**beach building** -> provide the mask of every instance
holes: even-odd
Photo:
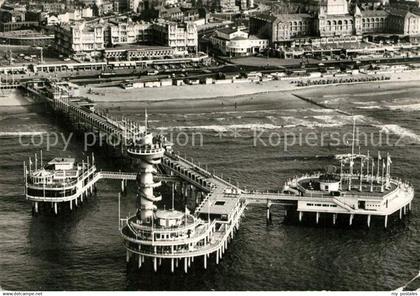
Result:
[[[420,15],[420,11],[414,10],[411,11],[400,7],[390,7],[385,10],[361,10],[359,6],[355,5],[351,8],[346,0],[322,0],[318,6],[317,10],[310,13],[300,14],[295,14],[291,13],[285,14],[263,13],[250,17],[250,33],[258,36],[261,38],[268,38],[273,46],[288,46],[297,39],[306,39],[312,42],[316,39],[321,39],[321,43],[353,42],[353,40],[360,42],[361,38],[355,39],[351,37],[358,36],[366,36],[376,34],[396,34],[402,36],[414,36],[419,33]]]
[[[237,56],[245,56],[254,54],[259,52],[267,48],[268,44],[268,39],[263,39],[259,38],[237,28],[223,28],[215,31],[209,39],[213,47],[219,51],[224,55]]]
[[[70,56],[84,56],[89,57],[100,56],[118,58],[123,56],[140,57],[170,56],[173,55],[184,55],[190,52],[196,52],[198,45],[198,36],[197,25],[193,22],[174,22],[161,20],[156,22],[134,22],[129,18],[115,18],[107,20],[101,19],[93,21],[72,22],[71,24],[60,24],[55,27],[55,37],[57,49],[60,53]],[[149,50],[147,50],[138,45],[147,45]],[[157,49],[152,47],[156,45],[160,47]],[[150,52],[151,56],[146,55]]]

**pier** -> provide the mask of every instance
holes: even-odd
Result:
[[[361,162],[374,162],[373,158],[351,154],[349,171],[344,173],[342,161],[340,173],[306,175],[288,180],[279,192],[260,192],[244,190],[176,153],[165,137],[155,135],[148,130],[147,113],[143,124],[125,119],[116,120],[97,110],[94,103],[86,99],[72,97],[70,83],[50,80],[39,80],[25,83],[22,87],[26,92],[45,102],[55,112],[64,116],[77,131],[91,133],[108,140],[107,144],[113,147],[121,156],[130,160],[137,168],[138,172],[117,172],[97,171],[93,161],[87,169],[89,176],[85,184],[86,192],[90,192],[95,184],[102,179],[122,180],[121,191],[125,190],[127,180],[137,181],[137,195],[136,214],[129,217],[119,217],[118,229],[124,242],[127,261],[135,261],[139,268],[143,265],[146,259],[151,261],[155,272],[164,261],[170,264],[172,273],[178,267],[183,266],[186,273],[195,260],[200,260],[206,269],[209,260],[214,260],[218,265],[240,225],[244,210],[251,204],[265,204],[267,212],[267,225],[271,224],[272,217],[271,206],[282,205],[286,210],[295,209],[301,222],[306,213],[315,213],[315,224],[319,223],[321,215],[328,215],[332,217],[332,224],[336,223],[338,216],[346,216],[351,226],[355,215],[364,216],[369,228],[373,216],[384,217],[384,227],[388,227],[388,217],[395,213],[399,213],[400,218],[410,210],[415,191],[410,184],[391,177],[388,171],[391,162],[389,155],[386,164],[387,171],[377,175],[369,170],[363,171],[363,164],[359,172],[354,172],[354,161],[359,157]],[[158,209],[154,203],[164,198],[156,191],[163,182],[171,184],[172,190],[181,194],[186,199],[194,200],[196,207],[190,210],[186,206],[184,211],[172,209]],[[27,194],[27,198],[34,202],[48,202],[56,206],[58,202],[69,202],[71,209],[74,196],[44,197],[40,200]]]

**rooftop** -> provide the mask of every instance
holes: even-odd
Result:
[[[217,215],[230,215],[235,207],[237,206],[239,200],[237,196],[233,197],[230,197],[226,195],[222,196],[221,194],[220,196],[214,197],[210,197],[203,205],[200,210],[200,213],[204,215],[204,214]]]
[[[389,12],[382,10],[364,10],[366,11],[362,11],[362,13],[363,17],[369,16],[368,17],[372,16],[373,17],[377,17],[375,16],[381,17],[389,15]]]
[[[156,213],[156,217],[159,219],[174,220],[178,220],[183,218],[184,217],[184,213],[179,211],[171,210],[158,210]]]
[[[50,165],[61,164],[66,164],[75,163],[75,159],[73,158],[61,158],[57,157],[47,163]]]
[[[172,47],[155,45],[151,45],[129,44],[121,44],[123,45],[118,45],[114,47],[110,48],[106,48],[105,51],[106,52],[118,50],[138,50],[157,49],[169,49]]]

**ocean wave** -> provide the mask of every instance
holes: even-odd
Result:
[[[164,131],[171,130],[181,131],[186,130],[199,130],[208,131],[221,132],[225,132],[237,129],[263,130],[277,129],[283,127],[271,124],[234,124],[232,125],[209,125],[187,126],[183,126],[163,127],[159,127],[158,130],[166,130]]]
[[[195,130],[208,131],[223,132],[235,130],[242,130],[246,129],[251,130],[272,130],[290,128],[306,128],[310,129],[319,128],[326,128],[339,127],[352,124],[353,120],[351,116],[337,115],[319,115],[315,116],[306,116],[302,118],[290,116],[282,116],[278,117],[270,116],[265,116],[266,119],[270,120],[270,123],[248,123],[224,125],[198,125],[184,126],[160,127],[157,129],[168,131],[168,130],[177,131]],[[357,115],[356,118],[358,123],[362,122],[371,124],[372,120],[361,115]]]
[[[419,111],[420,109],[420,103],[416,103],[412,104],[396,105],[387,105],[386,108],[393,111],[395,110],[404,111]]]
[[[334,97],[336,98],[326,99],[321,102],[323,104],[335,104],[346,100],[346,98],[340,97]]]
[[[0,132],[0,137],[6,137],[17,136],[15,137],[22,136],[32,136],[46,134],[46,132],[44,131],[29,131],[27,132]]]
[[[355,101],[357,102],[352,102],[353,104],[358,105],[375,105],[379,102],[373,101]]]
[[[398,94],[407,92],[407,89],[402,89],[400,90],[393,90],[377,91],[373,91],[369,93],[363,93],[351,94],[351,96],[363,97],[380,96],[384,96],[394,94]]]
[[[370,110],[379,110],[386,109],[380,106],[364,106],[362,107],[357,107],[357,109]]]
[[[402,139],[407,140],[413,143],[419,144],[420,142],[420,136],[418,135],[413,131],[409,129],[400,126],[396,124],[386,124],[382,125],[376,125],[376,127],[380,128],[380,131],[385,133],[388,134],[392,134],[400,136]]]

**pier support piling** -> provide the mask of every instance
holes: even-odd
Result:
[[[402,217],[402,208],[400,208],[399,211],[399,218],[401,221]]]
[[[319,220],[320,214],[319,212],[316,212],[316,224],[319,224]]]
[[[303,217],[303,212],[299,211],[299,222],[301,222]]]
[[[351,226],[353,222],[354,214],[350,214],[349,219],[349,226]]]
[[[207,269],[207,256],[205,253],[204,258],[204,269]]]
[[[125,192],[125,184],[124,180],[121,180],[121,192],[124,196]]]
[[[128,250],[126,250],[126,262],[128,263],[130,259],[130,254]]]
[[[157,272],[157,258],[155,257],[153,258],[154,272]]]
[[[271,225],[272,224],[271,211],[271,202],[269,201],[267,201],[267,207],[266,222],[267,225]]]
[[[69,202],[70,207],[70,211],[72,211],[73,207],[73,202],[71,199]]]
[[[171,258],[171,271],[173,274],[174,270],[174,258]]]
[[[367,225],[369,229],[370,227],[371,219],[371,215],[368,215],[367,218]]]
[[[54,203],[54,212],[56,216],[58,213],[58,208],[57,203]]]
[[[143,256],[139,255],[138,262],[138,268],[140,269],[142,265],[142,257]]]
[[[388,215],[385,215],[384,224],[385,230],[387,228],[388,220]]]
[[[188,272],[188,268],[187,257],[185,257],[184,260],[184,272],[187,273]]]
[[[36,214],[38,214],[38,202],[35,202],[34,205],[34,209]]]
[[[219,262],[219,250],[217,250],[216,253],[216,264],[220,263]]]
[[[333,225],[337,224],[336,223],[337,218],[337,214],[333,214]]]

